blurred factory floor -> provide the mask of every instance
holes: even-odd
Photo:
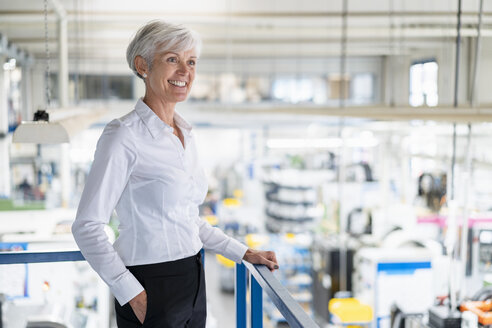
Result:
[[[207,299],[209,307],[208,309],[211,323],[209,321],[210,328],[216,327],[217,328],[229,328],[235,326],[235,301],[233,293],[225,293],[221,291],[220,284],[220,277],[219,270],[221,269],[220,264],[216,261],[215,254],[211,253],[206,253],[205,260],[205,264],[207,291]],[[213,324],[215,321],[216,325]]]

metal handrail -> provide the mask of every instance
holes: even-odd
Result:
[[[86,261],[80,251],[53,251],[43,252],[21,251],[17,251],[15,252],[0,252],[0,264],[11,264],[34,263],[58,262],[75,261]]]
[[[261,327],[263,314],[262,309],[262,289],[265,291],[277,308],[287,321],[291,327],[306,328],[320,328],[306,313],[301,307],[292,297],[288,291],[270,271],[267,267],[263,265],[253,264],[243,261],[243,264],[237,264],[236,269],[236,307],[237,311],[236,315],[237,328],[246,327],[246,288],[247,282],[246,267],[249,272],[251,277],[251,309],[252,327]],[[81,261],[86,261],[80,251],[48,251],[43,252],[21,251],[14,252],[0,252],[0,265],[5,264],[41,263],[54,262]]]
[[[262,318],[262,314],[255,314],[255,305],[260,305],[255,303],[261,303],[261,293],[255,301],[255,283],[258,283],[260,287],[264,290],[291,327],[306,328],[320,328],[313,320],[293,298],[289,292],[265,265],[253,264],[243,261],[244,265],[248,270],[253,278],[251,282],[252,287],[251,296],[252,299],[251,304],[252,308],[251,312],[253,328],[255,321],[254,317],[258,318]]]

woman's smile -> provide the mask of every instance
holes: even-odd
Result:
[[[174,86],[179,87],[185,87],[187,84],[188,83],[184,81],[172,80],[168,80],[168,82]]]

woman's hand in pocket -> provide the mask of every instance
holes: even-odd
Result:
[[[139,321],[143,324],[144,321],[146,316],[147,308],[147,295],[145,290],[139,294],[129,301],[129,303]]]

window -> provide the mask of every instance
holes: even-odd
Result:
[[[122,75],[80,75],[78,81],[79,90],[78,90],[80,99],[84,100],[97,99],[115,100],[116,99],[133,99],[133,89],[132,76]],[[75,76],[71,76],[71,79],[75,80]]]
[[[321,77],[298,77],[300,78],[286,76],[284,77],[277,78],[273,81],[272,88],[273,99],[283,101],[281,102],[294,103],[306,102],[323,103],[326,99],[326,85],[324,79]]]
[[[438,91],[437,87],[438,69],[438,63],[434,60],[429,60],[427,61],[422,61],[413,63],[410,68],[410,90],[409,101],[410,105],[415,107],[424,105],[431,106],[436,106],[438,103]]]
[[[351,87],[351,97],[355,105],[356,104],[367,104],[373,102],[375,97],[374,82],[375,78],[372,73],[361,73],[359,74],[355,74],[352,80]]]
[[[5,90],[5,95],[7,99],[8,121],[8,131],[13,132],[21,121],[21,110],[22,106],[21,87],[22,72],[20,67],[16,65],[16,60],[13,58],[11,58],[6,60],[3,64],[3,68],[4,80],[3,86]],[[23,118],[26,119],[31,119],[29,118]]]
[[[131,75],[97,75],[81,74],[77,76],[74,74],[69,74],[69,84],[68,89],[70,101],[81,100],[105,100],[128,99],[133,99],[133,80]],[[52,73],[50,77],[51,99],[58,99],[58,74]]]

